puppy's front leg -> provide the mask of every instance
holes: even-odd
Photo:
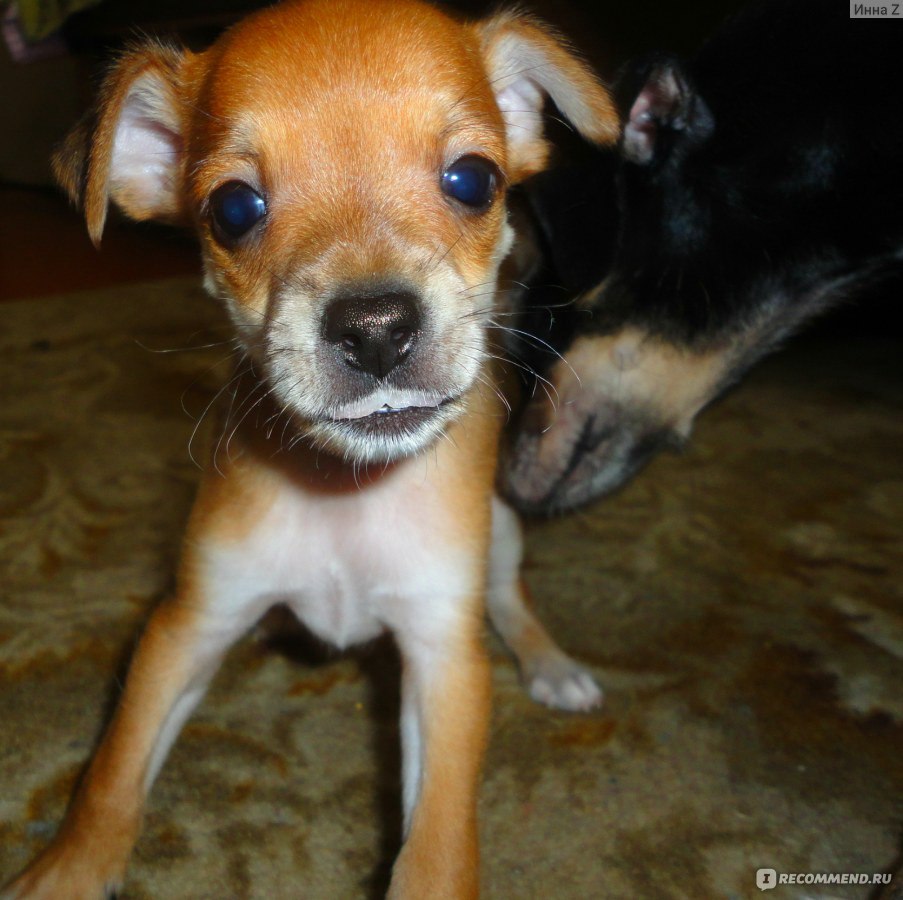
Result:
[[[126,864],[140,827],[145,796],[180,728],[202,696],[226,649],[245,628],[245,623],[220,621],[198,593],[190,590],[162,603],[154,612],[136,650],[117,711],[95,755],[55,839],[19,878],[0,893],[4,900],[96,900],[112,896],[121,885]]]
[[[497,497],[493,501],[492,536],[487,596],[488,613],[494,627],[517,659],[522,678],[533,699],[550,707],[571,711],[588,711],[601,704],[603,694],[589,671],[563,652],[531,610],[520,571],[523,551],[520,522],[510,508]]]
[[[488,729],[491,684],[489,663],[480,638],[481,611],[472,603],[463,616],[445,624],[451,632],[427,636],[406,631],[396,634],[403,660],[402,695],[402,722],[405,842],[394,868],[388,897],[394,900],[422,898],[471,898],[479,894],[479,866],[477,832],[477,794]]]

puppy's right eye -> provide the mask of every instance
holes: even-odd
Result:
[[[224,184],[214,190],[210,197],[210,209],[217,237],[227,243],[236,241],[252,229],[266,214],[266,204],[263,198],[247,184],[237,181],[232,181]]]
[[[498,185],[498,169],[489,159],[473,154],[468,154],[456,160],[443,172],[440,182],[441,190],[449,197],[475,211],[483,211],[491,204]]]

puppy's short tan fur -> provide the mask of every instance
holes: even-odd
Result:
[[[227,389],[229,435],[212,454],[188,528],[175,594],[154,612],[133,659],[122,699],[54,841],[3,893],[4,898],[101,898],[119,888],[140,826],[145,797],[170,747],[230,645],[273,603],[285,602],[314,633],[342,647],[392,630],[403,658],[402,706],[404,842],[389,889],[395,897],[466,897],[478,894],[476,796],[489,712],[489,672],[480,637],[485,596],[495,623],[517,655],[533,695],[553,705],[581,709],[599,700],[593,681],[557,649],[524,605],[517,574],[520,552],[517,522],[492,495],[500,411],[488,333],[499,267],[512,244],[503,191],[546,164],[541,108],[549,96],[582,134],[601,143],[614,139],[615,119],[607,94],[586,67],[550,32],[531,19],[505,14],[468,24],[413,0],[298,0],[261,11],[228,32],[209,50],[198,55],[152,43],[132,49],[117,62],[103,86],[95,114],[72,133],[56,159],[57,176],[84,210],[91,236],[98,243],[111,199],[130,217],[190,224],[200,236],[206,287],[226,304],[244,354]],[[443,173],[467,156],[494,173],[490,198],[477,210],[444,191]],[[226,185],[259,202],[264,214],[241,236],[225,235],[218,191]],[[391,372],[363,364],[364,349],[392,347]],[[415,318],[385,332],[386,312],[401,308]],[[337,307],[351,312],[330,332]]]

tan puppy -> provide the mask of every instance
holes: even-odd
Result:
[[[211,458],[189,525],[176,593],[154,612],[136,652],[121,701],[54,842],[3,894],[4,898],[102,898],[118,890],[140,826],[145,797],[183,723],[197,704],[226,651],[273,603],[284,602],[316,635],[341,647],[392,630],[403,658],[402,704],[404,845],[393,871],[390,894],[399,897],[469,897],[478,894],[476,797],[489,713],[489,671],[480,636],[487,584],[493,618],[522,663],[533,693],[552,704],[577,709],[599,699],[595,685],[558,650],[523,606],[517,574],[520,550],[517,522],[493,497],[497,436],[502,421],[489,342],[493,289],[513,236],[506,219],[505,189],[546,164],[540,112],[548,95],[583,134],[600,143],[615,138],[615,120],[607,94],[583,64],[540,24],[508,14],[470,25],[413,0],[299,0],[261,11],[227,33],[208,51],[197,55],[153,44],[132,49],[119,60],[103,87],[95,118],[72,134],[56,160],[59,178],[83,207],[92,238],[99,242],[110,199],[132,218],[192,223],[201,237],[206,287],[226,304],[245,354],[230,383],[226,438]]]

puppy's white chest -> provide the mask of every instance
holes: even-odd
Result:
[[[417,486],[402,479],[393,485],[371,487],[342,496],[312,496],[293,488],[283,489],[244,540],[211,548],[208,571],[219,595],[228,594],[233,605],[258,604],[261,612],[272,603],[285,602],[318,637],[341,647],[368,640],[400,622],[416,624],[418,618],[442,615],[469,586],[457,553],[440,538],[442,517],[433,499],[417,491]]]
[[[306,567],[306,574],[296,573],[289,575],[286,580],[289,585],[284,600],[301,620],[318,636],[340,647],[368,640],[381,632],[383,625],[370,597],[371,589],[357,567],[343,559],[341,548],[324,546],[324,555],[321,565]]]

